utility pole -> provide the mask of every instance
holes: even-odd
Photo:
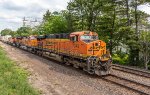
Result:
[[[23,19],[23,27],[27,26],[26,25],[27,20],[28,21],[25,16]]]

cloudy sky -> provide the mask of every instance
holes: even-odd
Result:
[[[23,25],[22,24],[23,17],[31,17],[42,18],[43,13],[45,13],[45,11],[49,9],[51,11],[59,11],[65,9],[66,9],[67,3],[71,0],[0,0],[0,32],[2,29],[9,28],[15,30],[19,27]],[[150,14],[150,7],[146,6],[141,6],[138,8]]]
[[[67,3],[68,2],[70,1],[68,0],[0,0],[0,30],[1,30],[5,28],[9,28],[15,30],[19,27],[23,25],[22,24],[23,17],[31,17],[42,18],[43,13],[45,13],[45,11],[49,9],[51,11],[59,11],[65,9],[66,9]]]

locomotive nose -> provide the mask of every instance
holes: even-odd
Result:
[[[101,69],[106,71],[110,69],[112,61],[110,58],[108,61],[101,62],[101,60],[99,63],[101,67]]]
[[[95,70],[95,74],[99,75],[100,76],[106,75],[110,74],[111,66],[111,60],[107,60],[109,61],[105,61],[103,62],[99,61],[99,65]]]

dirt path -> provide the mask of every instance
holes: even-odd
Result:
[[[72,67],[67,66],[57,63],[51,61],[40,57],[30,53],[24,51],[13,47],[2,43],[3,42],[0,42],[0,46],[4,48],[7,53],[8,56],[13,60],[17,62],[17,64],[25,69],[30,72],[29,81],[34,87],[40,90],[41,94],[42,95],[139,95],[124,88],[122,88],[118,86],[107,82],[97,77],[92,77],[80,70],[76,69],[75,69]]]

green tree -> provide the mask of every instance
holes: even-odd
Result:
[[[67,22],[65,17],[63,17],[63,15],[61,13],[55,12],[52,14],[48,11],[44,14],[43,20],[44,18],[44,22],[40,25],[41,29],[41,32],[42,30],[44,34],[55,33],[63,33],[68,32]]]
[[[148,31],[143,31],[140,36],[140,57],[144,64],[145,69],[148,70],[148,64],[150,61],[150,32]]]
[[[16,31],[19,36],[27,36],[32,34],[32,29],[29,27],[21,27]]]
[[[2,29],[1,34],[2,36],[9,35],[13,35],[13,31],[11,29],[7,29],[7,28],[3,30]]]
[[[129,44],[130,51],[130,55],[129,60],[130,58],[129,62],[133,65],[138,65],[140,60],[139,59],[140,45],[139,39],[140,29],[139,31],[140,20],[144,18],[142,17],[143,13],[142,12],[138,10],[138,6],[142,5],[143,4],[147,3],[146,0],[132,0],[129,5],[130,5],[131,13],[130,13],[132,17],[132,23],[130,23],[133,31],[134,31],[132,34],[132,38],[127,42],[129,42],[128,46]]]

